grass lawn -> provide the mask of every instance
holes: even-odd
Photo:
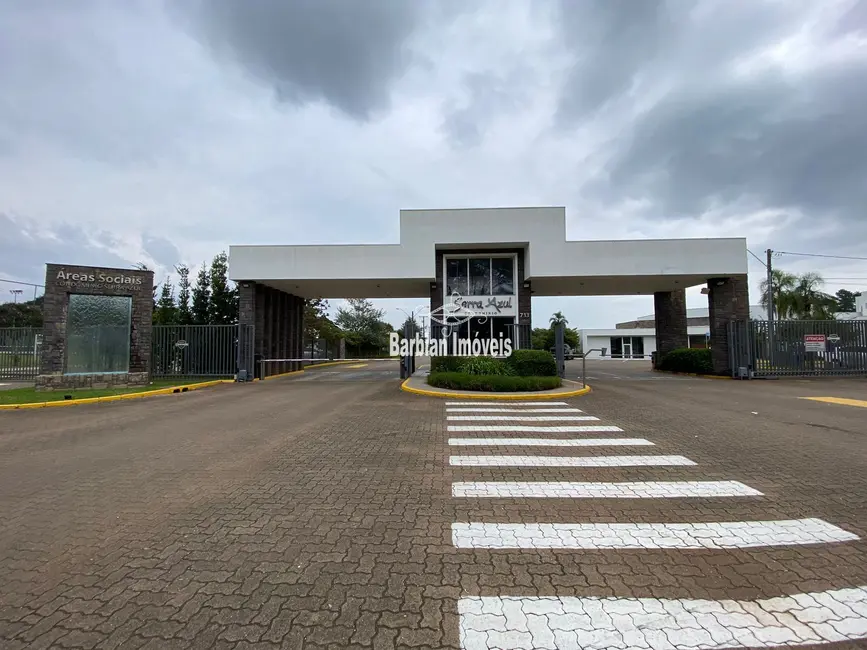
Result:
[[[209,381],[206,377],[201,379],[158,380],[146,386],[123,388],[115,388],[68,391],[59,390],[51,391],[37,391],[32,387],[4,390],[0,390],[0,405],[7,404],[18,404],[57,401],[64,401],[68,395],[70,399],[80,399],[100,397],[132,393],[147,392],[165,388]]]

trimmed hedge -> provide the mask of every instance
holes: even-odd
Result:
[[[710,349],[681,348],[672,351],[662,357],[657,364],[657,369],[665,371],[704,374],[713,374],[713,369]]]
[[[463,358],[460,372],[471,375],[498,375],[503,376],[516,374],[511,366],[500,359],[484,356]]]
[[[510,365],[514,371],[516,375],[524,377],[557,377],[557,372],[556,361],[554,357],[550,352],[542,350],[514,350],[510,356],[506,359],[506,363]]]
[[[428,384],[435,387],[459,390],[500,392],[541,391],[561,387],[561,379],[556,376],[533,376],[527,377],[503,375],[474,375],[458,372],[431,372],[428,378]]]
[[[433,356],[431,359],[430,369],[431,373],[440,372],[462,372],[464,357],[452,356]]]

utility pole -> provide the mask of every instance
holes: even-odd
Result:
[[[775,366],[774,362],[775,354],[775,334],[774,330],[775,302],[772,268],[772,258],[773,252],[770,248],[766,250],[767,260],[767,282],[768,298],[767,302],[768,316],[768,335],[770,372],[773,373]]]
[[[14,297],[14,303],[17,304],[18,296],[23,293],[23,290],[19,289],[12,289],[11,288],[10,293],[12,293]]]

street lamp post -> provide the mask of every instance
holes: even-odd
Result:
[[[23,293],[23,290],[19,289],[10,289],[10,293],[12,293],[14,298],[14,303],[17,304],[18,296]]]

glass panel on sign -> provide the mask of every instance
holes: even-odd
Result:
[[[491,260],[492,268],[492,295],[514,295],[514,260],[511,258],[494,258]]]
[[[611,337],[611,356],[617,358],[622,358],[623,354],[623,337]]]
[[[469,260],[469,291],[468,295],[479,296],[490,295],[491,273],[491,258],[473,258]]]
[[[512,328],[508,326],[514,323],[514,318],[496,317],[491,318],[492,326],[492,339],[506,340],[512,337]],[[513,348],[516,342],[512,341]]]
[[[446,261],[447,273],[446,291],[449,296],[456,292],[462,296],[467,295],[468,287],[468,264],[467,259],[450,259]]]
[[[69,297],[67,328],[66,372],[81,374],[95,373],[128,372],[129,366],[131,320],[131,298],[126,296],[111,296],[74,294]]]

